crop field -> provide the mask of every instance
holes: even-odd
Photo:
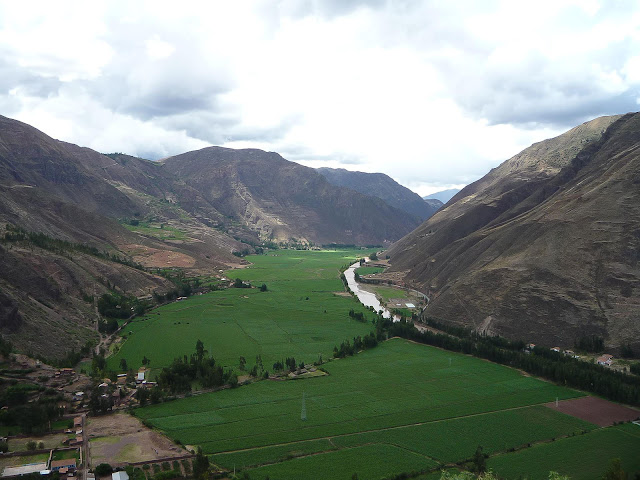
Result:
[[[495,454],[553,438],[587,438],[597,432],[597,426],[542,406],[546,401],[582,396],[579,392],[523,375],[517,371],[475,358],[393,338],[373,349],[345,359],[331,361],[323,366],[330,375],[306,380],[262,381],[239,388],[201,395],[136,410],[137,415],[184,444],[200,445],[216,464],[227,468],[248,469],[251,478],[332,478],[349,478],[355,472],[362,478],[374,479],[411,471],[427,471],[470,458],[480,444],[486,453]],[[306,421],[300,418],[304,398]]]
[[[356,273],[360,275],[366,275],[383,272],[385,268],[377,267],[360,267],[356,269]]]
[[[247,280],[259,287],[264,282],[269,290],[263,293],[256,288],[246,289],[232,288],[194,297],[159,308],[142,317],[133,320],[122,334],[127,337],[116,354],[108,358],[108,367],[117,370],[123,357],[131,368],[140,367],[144,355],[151,361],[150,366],[155,369],[168,365],[174,358],[193,353],[197,339],[202,340],[210,355],[225,367],[237,368],[240,356],[246,357],[248,370],[252,367],[257,355],[261,355],[265,369],[270,370],[274,362],[292,356],[299,362],[315,363],[321,355],[326,359],[332,355],[333,347],[343,340],[370,333],[372,325],[358,322],[348,316],[349,309],[367,312],[356,299],[334,294],[345,290],[338,274],[340,267],[356,260],[359,250],[310,252],[306,251],[279,250],[274,253],[249,257],[253,264],[247,268],[226,272],[228,278]]]
[[[526,475],[530,480],[548,479],[548,471],[556,471],[562,474],[569,475],[572,479],[589,478],[597,479],[602,478],[612,458],[621,458],[622,469],[629,473],[640,471],[640,426],[630,423],[622,425],[614,426],[595,430],[589,434],[560,439],[553,442],[537,445],[517,452],[499,456],[489,459],[488,464],[497,474],[506,478],[516,478]]]
[[[378,285],[368,284],[365,286],[366,290],[374,292],[377,296],[381,298],[383,302],[387,302],[393,298],[409,298],[409,294],[404,290],[400,288],[396,288]]]

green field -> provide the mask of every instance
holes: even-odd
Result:
[[[413,478],[436,479],[440,470],[469,461],[479,444],[489,456],[488,465],[503,478],[547,478],[550,469],[569,474],[572,479],[600,478],[610,459],[619,456],[628,472],[640,471],[640,426],[628,425],[605,429],[545,407],[544,403],[583,395],[582,393],[524,375],[518,371],[480,359],[398,339],[391,339],[370,350],[322,365],[328,375],[301,380],[264,380],[234,389],[199,395],[136,410],[136,415],[183,444],[199,445],[219,467],[247,471],[253,479],[348,479],[356,472],[361,479],[386,479],[404,472],[414,472]],[[135,368],[145,354],[156,368],[167,364],[176,356],[192,353],[197,339],[201,339],[210,353],[222,364],[237,369],[239,355],[246,356],[248,369],[259,353],[267,370],[274,361],[290,356],[306,362],[330,358],[333,346],[350,337],[367,334],[373,326],[355,321],[347,313],[352,308],[372,316],[354,298],[335,294],[343,291],[338,269],[356,259],[360,251],[316,252],[283,250],[248,258],[254,263],[248,268],[224,273],[229,278],[247,280],[256,286],[267,284],[266,293],[255,289],[229,289],[166,305],[131,323],[124,334],[128,337],[118,353],[109,358],[109,365],[116,368],[121,357]],[[384,299],[408,297],[405,291],[384,286],[373,286]],[[304,400],[306,419],[300,419]]]
[[[359,275],[366,275],[383,272],[385,268],[377,267],[360,267],[355,270],[355,272]]]
[[[601,479],[611,459],[620,458],[624,470],[628,473],[640,472],[640,426],[633,424],[626,424],[596,430],[588,434],[561,439],[548,443],[537,445],[517,452],[491,458],[487,465],[504,478],[518,478],[523,475],[532,480],[547,479],[549,470],[568,475],[573,479]]]
[[[392,299],[405,299],[410,298],[408,294],[404,289],[377,285],[367,284],[366,286],[366,290],[374,292],[385,303]]]
[[[334,295],[345,290],[340,279],[340,267],[354,261],[360,250],[318,252],[287,250],[278,250],[271,254],[249,257],[253,264],[247,268],[226,272],[227,277],[248,280],[258,287],[264,282],[269,290],[261,293],[258,288],[246,289],[232,288],[186,299],[157,309],[144,316],[133,320],[122,333],[127,338],[118,351],[108,359],[108,368],[119,370],[120,359],[125,358],[130,368],[140,367],[144,355],[151,360],[150,366],[156,369],[169,364],[174,358],[193,353],[197,339],[202,340],[210,355],[225,367],[237,368],[240,356],[245,356],[249,370],[255,362],[256,355],[261,355],[265,368],[270,371],[274,362],[293,355],[297,361],[316,362],[321,354],[324,359],[331,357],[335,345],[346,339],[369,333],[372,328],[371,324],[363,324],[349,317],[348,310],[366,311],[354,298]]]
[[[517,371],[475,358],[393,338],[372,350],[324,365],[329,376],[297,381],[262,381],[248,386],[190,398],[137,410],[136,414],[183,443],[200,445],[216,464],[229,468],[251,467],[257,478],[312,478],[321,463],[331,462],[335,477],[323,469],[321,478],[346,478],[359,469],[360,478],[383,478],[393,473],[427,470],[470,457],[480,443],[488,453],[499,452],[533,442],[592,430],[596,426],[538,405],[555,399],[576,397],[581,393],[522,375]],[[304,391],[307,421],[300,419]],[[380,469],[379,461],[388,465]]]

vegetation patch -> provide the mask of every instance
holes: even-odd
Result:
[[[308,440],[311,449],[326,448],[326,440],[339,449],[375,444],[387,449],[391,445],[416,457],[429,457],[435,466],[440,461],[463,460],[471,456],[485,431],[492,441],[486,444],[489,451],[498,451],[554,436],[569,435],[594,428],[590,423],[540,407],[529,407],[557,398],[572,398],[583,394],[522,375],[517,371],[472,357],[414,344],[400,339],[393,339],[353,357],[331,361],[323,366],[330,375],[306,381],[282,382],[259,382],[245,387],[196,396],[136,410],[136,415],[185,443],[201,445],[204,451],[225,464],[236,455],[248,464],[282,462],[282,445],[292,443],[287,447],[297,451]],[[455,447],[456,436],[449,433],[449,429],[468,436],[469,430],[477,432]],[[436,446],[442,441],[453,451],[447,456],[446,449]],[[503,430],[510,430],[514,424],[514,431],[503,436]],[[295,478],[283,473],[275,478]],[[361,449],[361,454],[378,450]],[[306,419],[302,420],[303,401]],[[363,461],[377,461],[372,457]]]
[[[239,370],[239,356],[245,357],[247,372],[254,366],[256,357],[260,355],[266,370],[273,372],[273,364],[290,356],[298,362],[312,363],[331,357],[336,341],[370,333],[373,315],[353,298],[336,296],[332,293],[342,289],[339,273],[340,267],[354,261],[360,251],[306,251],[278,250],[269,254],[251,257],[253,264],[247,268],[226,273],[227,278],[239,278],[259,287],[264,283],[268,287],[265,292],[257,288],[227,289],[193,297],[161,307],[146,315],[132,320],[121,333],[127,337],[118,353],[108,359],[108,368],[118,371],[122,357],[130,367],[137,368],[145,355],[150,361],[149,366],[154,369],[169,366],[175,358],[191,354],[198,339],[202,341],[208,355],[213,356],[221,367]],[[351,309],[363,313],[367,318],[364,324],[347,315]]]
[[[573,479],[581,479],[602,478],[611,459],[616,458],[621,459],[622,468],[629,473],[640,472],[640,426],[631,423],[597,430],[590,433],[561,439],[538,445],[513,453],[497,456],[488,460],[488,467],[496,472],[500,477],[511,478],[527,477],[532,480],[542,480],[548,478],[549,471],[556,471]]]

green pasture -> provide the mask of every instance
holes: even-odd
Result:
[[[355,270],[355,272],[359,275],[366,275],[383,272],[385,268],[377,267],[360,267]]]
[[[560,398],[577,397],[581,393],[522,375],[517,371],[472,357],[453,353],[393,338],[373,349],[349,358],[331,361],[324,366],[330,375],[306,380],[284,381],[263,381],[239,388],[201,395],[136,410],[137,415],[184,444],[200,445],[216,464],[230,468],[264,465],[255,469],[259,477],[295,478],[300,469],[312,471],[321,458],[338,464],[363,466],[359,478],[376,478],[364,467],[377,464],[378,458],[386,458],[391,470],[380,470],[382,476],[395,472],[428,470],[442,464],[469,458],[480,443],[491,452],[499,451],[552,437],[568,435],[593,429],[593,425],[537,405]],[[308,420],[300,420],[303,392]]]
[[[261,293],[258,288],[244,289],[233,288],[193,297],[158,308],[144,316],[133,320],[122,333],[126,338],[118,352],[108,358],[108,367],[119,371],[120,358],[125,358],[129,367],[138,368],[144,356],[151,360],[150,367],[156,369],[169,364],[175,357],[193,354],[197,339],[201,339],[209,353],[225,367],[237,368],[240,356],[245,356],[248,370],[252,367],[257,355],[261,355],[265,369],[271,371],[274,362],[292,356],[298,361],[316,362],[321,354],[325,360],[332,355],[333,347],[344,340],[369,333],[372,328],[371,323],[364,324],[349,317],[349,309],[367,312],[356,299],[334,294],[345,290],[340,279],[340,267],[354,261],[360,251],[307,251],[280,250],[265,255],[248,257],[254,263],[247,268],[225,272],[229,278],[247,280],[258,287],[264,282],[269,290]]]
[[[359,478],[370,480],[380,480],[388,478],[398,472],[406,472],[428,470],[435,468],[438,464],[426,456],[392,445],[367,445],[298,458],[276,464],[260,467],[250,471],[251,477],[261,479],[266,477],[282,479],[303,479],[313,480],[346,479],[352,478],[352,473],[357,473]]]
[[[503,478],[527,478],[531,480],[547,480],[549,471],[556,471],[573,479],[602,479],[611,459],[620,458],[623,469],[633,478],[635,473],[640,473],[640,426],[628,422],[628,424],[599,429],[584,435],[579,435],[537,445],[512,453],[496,456],[488,460],[488,467]]]
[[[388,302],[390,299],[395,298],[405,299],[409,298],[409,294],[404,290],[400,288],[396,288],[385,286],[371,284],[367,284],[365,288],[367,290],[376,293],[378,297],[380,297],[384,303]]]

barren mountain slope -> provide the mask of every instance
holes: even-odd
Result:
[[[630,114],[623,117],[605,117],[589,122],[558,137],[535,145],[509,160],[477,182],[464,189],[440,212],[389,250],[394,270],[406,271],[407,281],[431,292],[433,299],[425,314],[515,338],[570,347],[577,338],[592,334],[601,335],[614,349],[627,341],[640,348],[640,267],[638,263],[640,248],[640,114]]]
[[[389,176],[381,173],[370,173],[349,171],[344,169],[318,168],[317,170],[333,185],[346,187],[364,194],[380,198],[390,205],[406,212],[416,217],[421,221],[428,219],[442,206],[442,202],[436,200],[424,201],[418,194],[399,184]]]
[[[252,149],[235,150],[218,147],[211,147],[168,158],[162,162],[168,172],[199,192],[203,199],[220,212],[240,220],[251,229],[259,233],[261,239],[287,240],[293,237],[317,243],[327,243],[384,244],[397,239],[417,226],[416,219],[404,212],[391,207],[378,198],[363,195],[352,190],[331,185],[324,177],[314,170],[286,160],[276,153]]]

